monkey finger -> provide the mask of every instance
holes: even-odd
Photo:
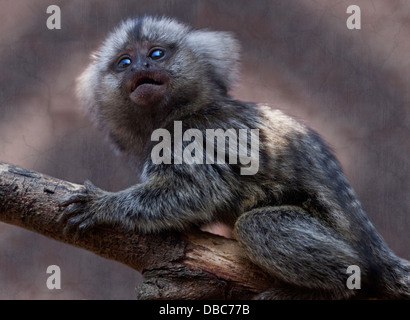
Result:
[[[77,229],[75,225],[67,223],[64,227],[63,230],[63,235],[66,237],[71,234],[74,234],[75,233]]]
[[[78,239],[81,235],[85,234],[87,230],[88,230],[95,225],[95,220],[94,218],[83,215],[81,216],[75,217],[70,219],[67,224],[65,230],[67,232],[66,235],[70,233],[74,233],[74,241],[78,240]]]
[[[89,196],[88,194],[84,194],[78,193],[79,194],[74,194],[62,200],[58,205],[60,207],[66,207],[72,204],[80,202],[86,202],[89,200]]]
[[[79,225],[83,223],[83,222],[87,220],[87,217],[84,215],[80,215],[73,217],[69,218],[64,229],[64,231],[65,235],[75,232],[75,233],[79,233]]]
[[[95,225],[95,221],[92,221],[95,219],[89,218],[85,220],[78,225],[78,230],[80,233],[84,233],[85,231],[89,229],[93,226]]]
[[[83,205],[74,203],[65,208],[64,210],[57,219],[57,223],[63,223],[72,217],[81,215],[85,210],[85,206]]]
[[[101,189],[100,189],[93,184],[90,180],[86,180],[84,183],[84,185],[86,188],[88,192],[97,193],[101,192]]]
[[[67,225],[63,230],[63,234],[66,238],[68,235],[72,235],[74,241],[77,241],[80,235],[77,228],[73,225]]]

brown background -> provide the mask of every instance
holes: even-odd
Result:
[[[104,189],[116,191],[138,181],[130,168],[121,160],[116,158],[101,137],[82,114],[74,95],[75,79],[89,62],[89,53],[96,48],[108,31],[122,19],[142,14],[166,14],[197,27],[233,31],[242,44],[242,78],[232,94],[241,99],[267,103],[296,117],[318,131],[334,149],[349,180],[359,196],[373,223],[398,255],[410,260],[410,183],[410,1],[353,1],[362,9],[362,30],[347,30],[346,25],[348,3],[334,0],[280,1],[267,0],[249,1],[200,0],[66,1],[0,0],[0,159],[64,179],[80,183],[88,179]],[[140,275],[127,267],[98,257],[93,254],[0,222],[0,299],[134,299],[134,286],[141,281]],[[52,292],[46,288],[46,267],[53,264],[60,266],[62,273],[62,290]],[[49,4],[58,4],[62,12],[62,30],[48,30],[46,9]]]

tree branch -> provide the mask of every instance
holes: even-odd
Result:
[[[63,235],[63,225],[56,222],[62,210],[57,206],[61,200],[83,188],[83,186],[64,181],[0,161],[0,221],[22,227],[54,239],[86,249],[104,257],[121,262],[144,274],[144,283],[137,290],[137,298],[142,299],[247,299],[275,285],[271,277],[249,261],[236,241],[199,231],[183,234],[178,233],[140,234],[99,226],[76,239],[74,234]]]

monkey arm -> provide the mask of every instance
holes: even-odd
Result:
[[[64,200],[60,205],[66,208],[61,216],[60,221],[66,223],[66,230],[75,228],[81,233],[96,224],[109,224],[118,225],[130,229],[136,229],[141,232],[156,232],[173,229],[182,230],[193,225],[200,225],[212,221],[216,212],[234,208],[226,208],[233,203],[231,199],[233,195],[231,190],[219,172],[214,166],[206,165],[178,165],[168,166],[164,165],[154,174],[150,175],[146,182],[132,186],[127,189],[117,192],[106,192],[96,187],[90,182],[85,182],[86,192],[76,194]]]
[[[47,237],[85,249],[106,258],[115,260],[141,272],[145,280],[143,284],[137,288],[137,299],[246,299],[275,285],[274,279],[246,259],[245,253],[235,241],[200,232],[176,233],[163,232],[161,236],[121,230],[121,228],[108,228],[97,226],[81,237],[75,237],[70,233],[64,236],[62,231],[65,226],[56,222],[61,212],[56,206],[61,199],[81,190],[83,186],[64,181],[14,165],[0,161],[0,221],[27,229]]]

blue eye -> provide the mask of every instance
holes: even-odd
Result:
[[[158,60],[164,57],[165,53],[165,51],[160,49],[154,49],[149,55],[149,57],[153,60]]]
[[[124,69],[131,65],[132,62],[130,58],[126,57],[124,58],[123,58],[118,62],[117,67],[120,69]]]

